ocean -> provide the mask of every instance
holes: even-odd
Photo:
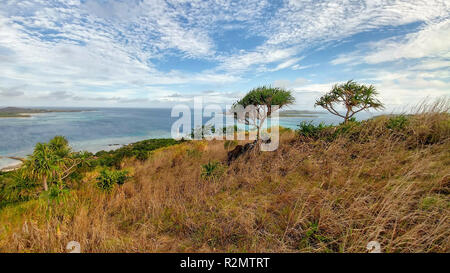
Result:
[[[123,145],[150,138],[169,138],[171,127],[178,117],[171,118],[171,109],[109,108],[75,108],[86,111],[78,112],[66,112],[35,114],[28,118],[0,118],[0,169],[19,163],[3,156],[11,156],[24,157],[31,153],[36,143],[48,141],[56,135],[63,135],[68,139],[74,150],[86,150],[92,152],[114,149]],[[311,121],[315,123],[338,124],[342,119],[325,112],[310,117],[280,117],[280,126],[296,129],[298,124],[302,121]],[[357,118],[362,120],[370,117],[374,114],[362,113]]]

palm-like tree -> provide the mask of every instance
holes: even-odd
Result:
[[[42,180],[43,186],[45,191],[49,190],[48,189],[48,181],[56,177],[60,169],[62,160],[55,153],[49,146],[48,144],[42,143],[38,143],[35,147],[33,154],[31,155],[25,163],[26,175],[27,175],[35,179]]]
[[[248,106],[254,106],[255,113],[250,113],[250,118],[244,117],[242,121],[247,125],[254,125],[257,129],[257,140],[261,139],[260,138],[260,129],[264,122],[266,118],[271,116],[273,106],[278,106],[278,110],[285,106],[294,103],[295,99],[292,95],[291,91],[276,87],[266,86],[261,86],[251,90],[240,100],[236,102],[233,106],[233,110],[237,111],[237,106],[239,105],[245,108]],[[239,119],[238,117],[238,113],[235,112],[235,117]]]
[[[340,117],[344,118],[344,124],[357,113],[372,108],[376,110],[384,108],[383,104],[375,97],[379,94],[373,85],[368,86],[359,84],[351,80],[343,84],[333,86],[332,90],[316,100],[315,106],[320,106],[327,110],[331,113]],[[340,114],[336,109],[336,104],[343,104],[346,110],[346,114]]]
[[[58,157],[63,158],[68,157],[71,152],[71,148],[70,148],[68,140],[63,136],[55,136],[54,138],[49,141],[49,147]]]

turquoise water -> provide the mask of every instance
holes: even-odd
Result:
[[[23,157],[30,153],[37,142],[47,142],[56,135],[64,135],[75,150],[87,150],[93,152],[113,149],[129,143],[151,138],[165,138],[170,137],[170,131],[172,124],[179,118],[171,116],[171,109],[140,109],[107,108],[103,109],[87,109],[83,112],[50,113],[36,114],[29,118],[0,118],[0,156],[16,156]],[[322,122],[336,124],[342,120],[330,114],[324,113],[312,118],[308,117],[300,118],[296,117],[280,118],[280,125],[295,129],[301,121],[312,121],[316,123]],[[0,168],[12,163],[11,161],[3,158],[0,162]],[[369,113],[365,113],[358,118],[363,119],[370,117]]]

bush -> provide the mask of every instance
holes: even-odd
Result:
[[[206,164],[202,165],[202,173],[201,175],[203,179],[208,180],[215,180],[220,178],[223,174],[225,170],[225,169],[220,162],[216,161],[211,161]]]
[[[58,185],[54,185],[50,186],[49,190],[46,194],[50,200],[57,200],[64,195],[70,191],[61,184]]]
[[[4,201],[0,203],[9,203],[25,201],[38,197],[37,189],[42,185],[35,180],[34,180],[22,175],[21,171],[17,171],[10,174],[6,174],[1,177],[0,178],[2,186],[0,190],[0,200]]]
[[[100,175],[96,178],[98,182],[97,183],[97,187],[105,191],[109,192],[113,189],[116,184],[121,185],[125,183],[125,181],[129,178],[128,173],[127,171],[120,171],[104,169],[100,172]]]
[[[316,125],[311,122],[302,121],[299,125],[296,125],[299,127],[296,131],[300,136],[312,138],[318,138],[323,130],[330,127],[331,126],[328,126],[323,123]]]
[[[362,123],[354,118],[350,118],[346,123],[342,123],[338,126],[336,128],[335,136],[342,135],[346,135],[350,137],[353,136],[357,136],[359,133],[361,129],[361,126],[360,126]]]
[[[148,159],[151,153],[150,152],[159,148],[165,147],[177,144],[183,142],[172,139],[150,139],[131,144],[112,151],[100,151],[96,153],[98,165],[103,166],[120,168],[120,164],[124,158],[129,158],[134,157],[140,161],[144,161]]]
[[[386,128],[393,130],[400,130],[404,129],[407,125],[409,120],[408,119],[405,115],[398,115],[396,116],[390,117],[386,124]]]

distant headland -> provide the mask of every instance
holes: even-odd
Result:
[[[285,110],[279,112],[279,117],[318,117],[318,115],[325,114],[324,112],[320,111],[301,110]]]
[[[18,118],[31,117],[30,113],[31,114],[47,113],[60,112],[78,112],[87,111],[85,110],[75,110],[69,109],[71,110],[65,109],[67,110],[59,109],[31,109],[27,108],[11,107],[6,107],[4,108],[0,108],[0,118]]]

